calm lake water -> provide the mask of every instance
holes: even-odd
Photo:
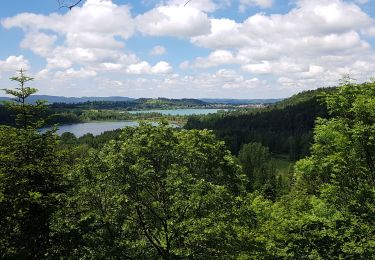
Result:
[[[97,122],[79,123],[75,124],[59,125],[57,133],[60,135],[65,132],[69,132],[73,133],[76,137],[80,137],[88,133],[90,133],[94,135],[98,135],[106,131],[109,131],[122,128],[129,126],[138,126],[139,124],[138,122],[132,121],[99,121],[101,122]],[[51,128],[44,128],[40,130],[43,132]]]
[[[141,113],[160,113],[164,115],[203,115],[207,114],[216,113],[221,110],[222,111],[227,111],[227,109],[176,109],[168,110],[157,109],[153,110],[135,111],[127,111],[132,114]]]
[[[95,122],[81,123],[74,124],[62,125],[58,127],[57,133],[60,135],[65,132],[72,132],[75,136],[80,137],[88,133],[90,133],[94,135],[98,135],[104,132],[126,127],[129,126],[133,127],[139,125],[139,123],[135,121],[99,121]],[[161,113],[165,115],[200,115],[213,113],[217,113],[220,109],[177,109],[175,110],[156,110],[134,111],[129,112],[132,113],[150,113],[154,112]],[[42,132],[48,129],[41,129]]]

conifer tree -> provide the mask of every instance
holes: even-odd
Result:
[[[24,69],[20,69],[19,75],[9,78],[13,81],[18,82],[18,87],[14,89],[3,89],[6,94],[13,96],[13,102],[7,102],[6,105],[9,111],[13,111],[16,115],[16,125],[25,129],[28,127],[39,127],[43,124],[43,120],[38,120],[41,112],[45,109],[45,102],[38,100],[35,104],[31,104],[27,103],[27,98],[36,93],[37,89],[30,87],[26,87],[25,84],[35,79],[24,74]]]
[[[5,89],[6,93],[14,96],[14,101],[7,104],[8,109],[16,114],[16,127],[0,125],[0,259],[40,259],[45,258],[51,240],[49,226],[50,219],[53,213],[58,206],[58,198],[62,191],[61,171],[63,167],[61,158],[57,151],[57,144],[58,138],[54,131],[48,131],[42,134],[38,130],[42,123],[36,116],[44,108],[43,101],[35,104],[27,104],[27,98],[38,90],[24,85],[34,79],[25,75],[22,69],[20,75],[10,79],[19,83],[19,87],[15,89]]]

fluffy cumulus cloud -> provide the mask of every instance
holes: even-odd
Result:
[[[0,60],[0,78],[3,73],[13,72],[13,74],[16,70],[20,70],[21,68],[27,70],[29,69],[29,62],[24,56],[20,55],[21,56],[9,56],[8,58],[4,60]]]
[[[226,50],[216,50],[211,53],[210,53],[208,57],[200,57],[196,58],[195,63],[194,61],[193,67],[200,68],[207,68],[214,67],[222,65],[237,63],[237,60],[231,52]]]
[[[109,37],[118,35],[125,39],[129,38],[134,33],[134,27],[129,8],[125,5],[119,6],[108,0],[87,0],[81,9],[80,7],[73,8],[71,12],[61,15],[54,13],[48,16],[29,13],[23,13],[11,18],[5,19],[2,23],[5,28],[16,27],[20,27],[25,30],[49,30],[61,33],[63,33],[69,37],[74,37],[78,34],[84,34],[90,36],[89,34],[107,36]]]
[[[57,35],[49,35],[44,33],[38,32],[28,32],[25,37],[20,44],[22,48],[31,50],[35,53],[39,55],[44,57],[48,56],[53,49],[54,44],[57,39]]]
[[[136,64],[134,64],[130,65],[126,70],[127,73],[132,74],[167,74],[172,72],[172,68],[167,62],[163,61],[159,62],[153,66],[151,66],[148,62],[144,61],[141,62]]]
[[[180,37],[185,38],[205,34],[210,31],[211,22],[206,13],[203,12],[195,8],[188,6],[185,7],[180,5],[172,5],[168,6],[163,6],[157,7],[141,15],[137,16],[136,20],[137,28],[139,31],[146,35],[157,36],[167,36]]]

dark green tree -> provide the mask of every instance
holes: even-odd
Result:
[[[272,166],[270,153],[268,148],[264,146],[260,143],[250,143],[244,145],[240,151],[238,158],[244,172],[248,179],[248,191],[252,192],[254,191],[258,191],[262,192],[266,195],[271,198],[275,198],[276,194],[276,173],[273,166]]]
[[[41,127],[43,121],[38,118],[41,112],[45,110],[45,102],[41,101],[37,101],[36,104],[31,104],[27,103],[27,98],[31,95],[36,93],[37,89],[25,86],[26,83],[33,80],[34,78],[25,75],[23,70],[21,69],[18,76],[11,77],[10,80],[18,82],[18,87],[14,89],[3,89],[5,93],[14,97],[12,102],[7,102],[6,106],[8,110],[14,112],[16,115],[16,122],[17,126],[25,129],[28,127],[36,128],[34,127]]]
[[[62,191],[62,180],[61,175],[63,163],[56,149],[58,138],[52,130],[43,134],[39,133],[36,127],[40,125],[41,120],[35,120],[34,116],[42,109],[41,101],[35,105],[27,104],[27,98],[37,90],[25,87],[25,83],[33,79],[25,75],[21,69],[20,76],[11,79],[19,82],[20,87],[15,90],[6,89],[6,93],[14,96],[16,101],[7,107],[16,113],[17,128],[8,126],[0,126],[0,258],[7,259],[40,259],[45,258],[51,241],[49,224],[52,214],[59,206],[59,196]]]

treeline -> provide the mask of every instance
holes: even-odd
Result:
[[[48,127],[57,124],[69,124],[93,121],[114,121],[137,120],[159,119],[162,118],[168,119],[170,121],[180,123],[185,123],[187,117],[181,116],[161,115],[163,114],[155,112],[149,113],[148,112],[130,113],[128,111],[108,110],[104,109],[102,110],[94,109],[86,110],[82,108],[57,108],[49,106],[46,106],[42,112],[41,110],[38,116],[41,118],[44,118],[45,123]],[[9,125],[14,125],[15,121],[16,114],[5,106],[0,104],[0,124]]]
[[[16,127],[1,125],[0,131],[0,258],[5,259],[375,259],[375,82],[343,85],[335,92],[325,94],[324,100],[330,119],[317,119],[313,132],[314,138],[310,156],[297,162],[288,187],[281,186],[270,161],[270,149],[259,143],[251,142],[242,146],[238,157],[233,156],[211,130],[194,130],[176,129],[162,122],[157,126],[146,124],[109,133],[96,143],[89,143],[96,138],[89,135],[79,138],[67,133],[60,137],[53,131],[38,133],[42,120],[33,116],[44,107],[40,105],[32,106],[21,101],[37,91],[23,86],[24,74],[20,73],[21,90],[13,93],[21,97],[20,103],[9,107],[16,113]]]
[[[71,110],[55,109],[48,107],[50,106],[45,106],[43,110],[39,112],[38,117],[44,119],[46,125],[63,124],[79,123],[85,121],[81,117],[84,111],[82,110]],[[17,115],[15,111],[9,110],[5,104],[0,104],[0,124],[6,125],[10,125],[15,126],[15,119]]]
[[[40,117],[45,119],[45,123],[48,125],[59,124],[67,124],[99,120],[134,120],[167,117],[174,121],[179,122],[186,120],[176,116],[164,116],[160,113],[143,113],[131,114],[126,111],[157,109],[195,108],[202,107],[207,107],[216,106],[196,99],[168,99],[164,98],[152,99],[141,98],[133,101],[91,101],[79,103],[54,103],[46,105],[43,111],[40,111]],[[14,125],[15,114],[11,111],[7,110],[6,105],[0,103],[0,124]]]
[[[126,101],[91,101],[79,103],[56,103],[50,104],[50,108],[79,109],[109,109],[113,110],[117,109],[126,110],[137,110],[160,109],[187,108],[200,107],[210,106],[210,104],[196,99],[175,99],[159,98],[155,99],[147,98],[141,98],[136,100]]]
[[[224,114],[214,114],[202,116],[193,116],[189,118],[185,127],[187,129],[209,129],[213,130],[219,138],[225,141],[231,151],[236,155],[243,145],[249,142],[259,142],[270,149],[271,153],[282,154],[287,154],[290,160],[296,160],[304,157],[309,154],[309,150],[312,140],[312,131],[317,117],[322,117],[326,118],[328,115],[326,107],[321,100],[320,95],[324,92],[331,92],[335,89],[319,89],[319,90],[303,92],[269,107],[262,109],[258,109],[240,110]]]

